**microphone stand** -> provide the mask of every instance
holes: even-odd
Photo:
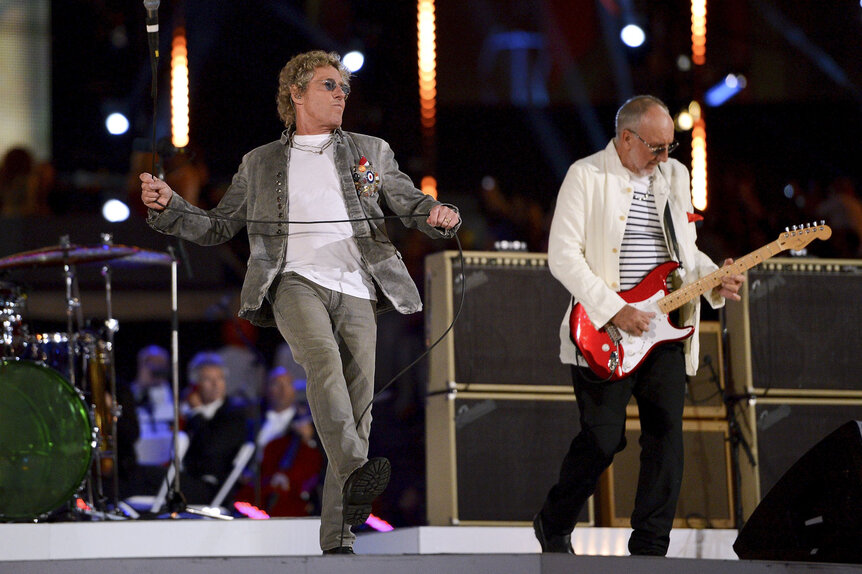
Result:
[[[233,520],[232,516],[224,516],[189,507],[181,490],[179,446],[179,344],[178,331],[179,326],[178,311],[178,260],[174,246],[168,246],[167,250],[171,257],[171,359],[173,406],[173,442],[172,465],[174,469],[173,481],[168,486],[166,502],[168,512],[172,518],[179,518],[182,513],[192,514],[212,518],[227,520]]]
[[[742,432],[736,416],[736,407],[740,402],[751,400],[755,396],[748,393],[736,394],[728,392],[728,388],[734,388],[730,366],[729,352],[725,352],[723,358],[726,380],[725,388],[721,389],[720,383],[711,362],[708,363],[715,382],[722,394],[725,406],[730,446],[731,462],[734,484],[733,502],[734,506],[734,528],[740,532],[744,524],[742,502],[742,472],[740,464],[739,449],[742,448],[745,453],[752,468],[756,468],[757,463],[750,446]],[[725,319],[725,311],[723,307],[720,311],[720,326],[722,342],[725,349],[729,349]]]

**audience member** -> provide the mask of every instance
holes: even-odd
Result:
[[[304,516],[317,513],[317,491],[323,466],[323,457],[316,440],[308,406],[297,400],[298,388],[304,388],[305,380],[296,380],[284,367],[276,367],[270,373],[267,381],[266,394],[268,409],[256,439],[259,481],[252,477],[237,494],[236,499],[256,504],[272,516]],[[259,484],[259,497],[255,491]]]
[[[23,147],[14,147],[7,151],[0,163],[0,207],[4,216],[24,216],[49,215],[51,211],[48,202],[48,196],[54,181],[54,169],[50,163],[37,163],[31,152]]]
[[[170,359],[168,351],[157,345],[150,345],[137,352],[137,376],[130,386],[139,427],[139,438],[135,445],[138,463],[146,465],[162,465],[170,460],[172,429],[174,415],[172,387],[170,380]]]
[[[226,369],[220,356],[213,352],[201,352],[194,356],[189,366],[190,381],[193,386],[187,400],[188,408],[185,430],[190,440],[188,449],[183,459],[184,474],[181,478],[181,488],[189,504],[205,504],[210,502],[232,470],[234,458],[240,448],[249,438],[247,421],[243,410],[226,397]]]
[[[266,375],[265,359],[257,349],[256,344],[258,340],[258,329],[249,322],[243,319],[232,317],[223,321],[221,325],[221,334],[223,345],[217,352],[224,363],[226,374],[227,396],[249,403],[256,402],[262,396]]]

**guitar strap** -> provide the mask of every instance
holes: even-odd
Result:
[[[672,246],[673,255],[680,267],[683,268],[683,264],[679,255],[679,249],[672,218],[670,210],[670,198],[668,198],[664,212],[664,222],[668,232],[668,235],[672,243],[671,248]]]
[[[671,242],[672,256],[676,261],[681,269],[683,268],[683,264],[681,260],[678,244],[670,209],[671,194],[669,194],[665,207],[663,217],[668,236]],[[662,173],[661,167],[657,166],[657,170]]]

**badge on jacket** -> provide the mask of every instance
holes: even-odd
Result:
[[[373,197],[377,193],[380,183],[379,173],[375,172],[369,161],[363,155],[357,165],[351,168],[353,180],[358,194],[362,197]]]

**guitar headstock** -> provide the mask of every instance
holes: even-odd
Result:
[[[777,240],[782,249],[799,250],[803,248],[816,239],[826,240],[830,238],[832,233],[831,229],[822,219],[820,223],[812,223],[786,228],[784,232],[780,234]]]

